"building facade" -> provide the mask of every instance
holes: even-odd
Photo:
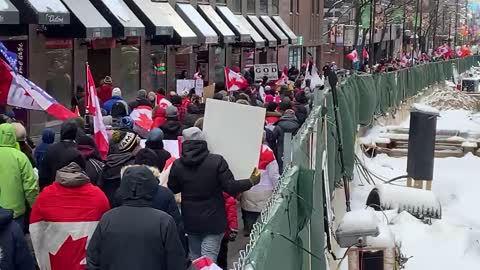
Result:
[[[291,65],[299,67],[309,52],[318,62],[321,16],[316,11],[322,9],[320,0],[314,0],[315,13],[311,13],[308,6],[301,0],[173,0],[166,1],[154,0],[0,0],[0,40],[12,51],[17,53],[19,72],[45,90],[66,107],[70,107],[71,101],[78,89],[84,87],[86,82],[85,65],[89,64],[97,85],[107,75],[112,77],[114,87],[121,87],[124,99],[131,100],[135,98],[137,90],[143,88],[149,91],[160,88],[176,91],[176,81],[186,78],[191,79],[196,72],[202,72],[205,86],[224,79],[224,66],[246,70],[257,64],[278,63],[279,69]],[[17,119],[25,121],[31,134],[36,135],[46,126],[57,127],[60,123],[43,112],[15,109]],[[1,110],[10,109],[4,105],[0,106]],[[294,12],[289,11],[293,4]]]

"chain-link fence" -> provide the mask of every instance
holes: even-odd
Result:
[[[298,132],[293,138],[286,138],[284,159],[285,169],[278,184],[259,221],[255,224],[246,248],[240,252],[239,260],[234,264],[235,270],[276,270],[309,269],[322,270],[326,269],[325,252],[326,245],[325,236],[325,227],[328,223],[325,213],[326,198],[340,182],[342,175],[333,107],[332,93],[316,91],[315,104],[307,120]],[[392,113],[403,101],[430,86],[451,79],[453,75],[452,66],[456,66],[459,73],[464,72],[478,62],[478,56],[426,64],[399,71],[372,75],[354,75],[342,82],[338,89],[338,100],[340,131],[343,144],[345,169],[347,176],[353,177],[355,137],[359,126],[372,124],[375,117]]]

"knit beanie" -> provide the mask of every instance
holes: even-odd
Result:
[[[121,89],[119,88],[114,88],[112,91],[112,97],[114,96],[121,97],[122,95]]]
[[[174,106],[168,106],[166,109],[166,117],[169,118],[177,118],[178,116],[178,109]]]
[[[196,127],[192,127],[192,128],[185,129],[182,133],[184,140],[185,141],[194,140],[198,140],[205,141],[205,138],[203,133],[200,129]]]
[[[136,133],[132,132],[120,131],[114,131],[112,135],[112,142],[118,144],[118,151],[122,153],[131,152],[138,146],[140,142],[140,138],[139,137]]]

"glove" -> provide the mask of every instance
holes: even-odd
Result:
[[[237,230],[233,229],[232,228],[228,238],[230,242],[234,242],[236,239],[238,232]]]
[[[258,169],[256,168],[254,168],[252,173],[249,179],[253,186],[257,185],[260,181],[261,175]]]

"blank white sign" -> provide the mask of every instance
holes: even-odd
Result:
[[[247,179],[249,178],[253,169],[258,166],[259,157],[265,119],[265,108],[256,107],[212,99],[207,99],[205,113],[203,130],[211,153],[220,154],[225,158],[236,180]]]

